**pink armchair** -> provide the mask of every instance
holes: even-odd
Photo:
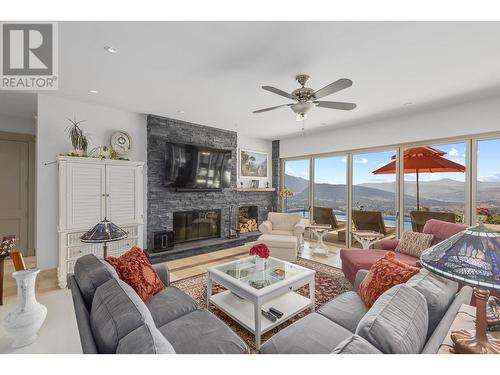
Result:
[[[342,270],[349,281],[353,284],[357,271],[363,269],[370,269],[375,262],[384,256],[387,251],[395,251],[399,241],[396,239],[380,240],[377,244],[378,249],[371,249],[345,248],[340,250],[340,256],[342,264]],[[465,229],[464,225],[452,223],[431,219],[424,225],[423,233],[429,234],[433,234],[434,238],[431,244],[433,245],[442,241]],[[396,259],[410,265],[420,267],[420,259],[404,254],[396,253]]]

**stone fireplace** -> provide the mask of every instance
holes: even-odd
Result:
[[[258,231],[258,206],[254,205],[248,206],[240,206],[239,209],[238,222],[240,233],[246,233],[251,232]]]
[[[221,238],[221,212],[220,208],[215,210],[199,210],[175,212],[173,214],[174,243],[181,243],[191,241],[213,238]]]

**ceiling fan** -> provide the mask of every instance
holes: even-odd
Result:
[[[342,78],[316,91],[304,85],[309,81],[310,76],[306,74],[300,74],[295,77],[301,87],[295,90],[291,94],[277,88],[270,86],[262,86],[263,89],[296,101],[296,103],[285,104],[253,111],[253,113],[260,113],[284,107],[290,107],[294,113],[296,113],[296,120],[300,121],[307,118],[307,113],[314,107],[319,107],[343,110],[351,110],[356,108],[356,104],[343,102],[322,101],[316,100],[352,86],[352,81],[349,79]]]

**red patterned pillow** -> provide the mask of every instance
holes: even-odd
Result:
[[[367,307],[371,307],[382,294],[393,286],[404,283],[420,271],[419,269],[401,262],[395,258],[395,252],[387,252],[384,257],[373,264],[368,273],[360,285],[358,293]]]
[[[160,279],[158,275],[145,255],[142,249],[133,246],[129,251],[117,258],[109,256],[104,259],[113,266],[122,280],[132,287],[142,300],[146,303],[157,293],[165,288],[165,286]]]

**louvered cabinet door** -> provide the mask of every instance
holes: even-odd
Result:
[[[106,182],[107,204],[107,213],[108,219],[117,224],[123,224],[134,223],[138,221],[138,209],[137,205],[138,199],[138,168],[131,166],[126,166],[106,165]]]
[[[67,191],[67,222],[68,228],[90,228],[104,218],[105,214],[105,166],[96,164],[74,163],[68,163],[67,172],[67,181],[66,185]]]

